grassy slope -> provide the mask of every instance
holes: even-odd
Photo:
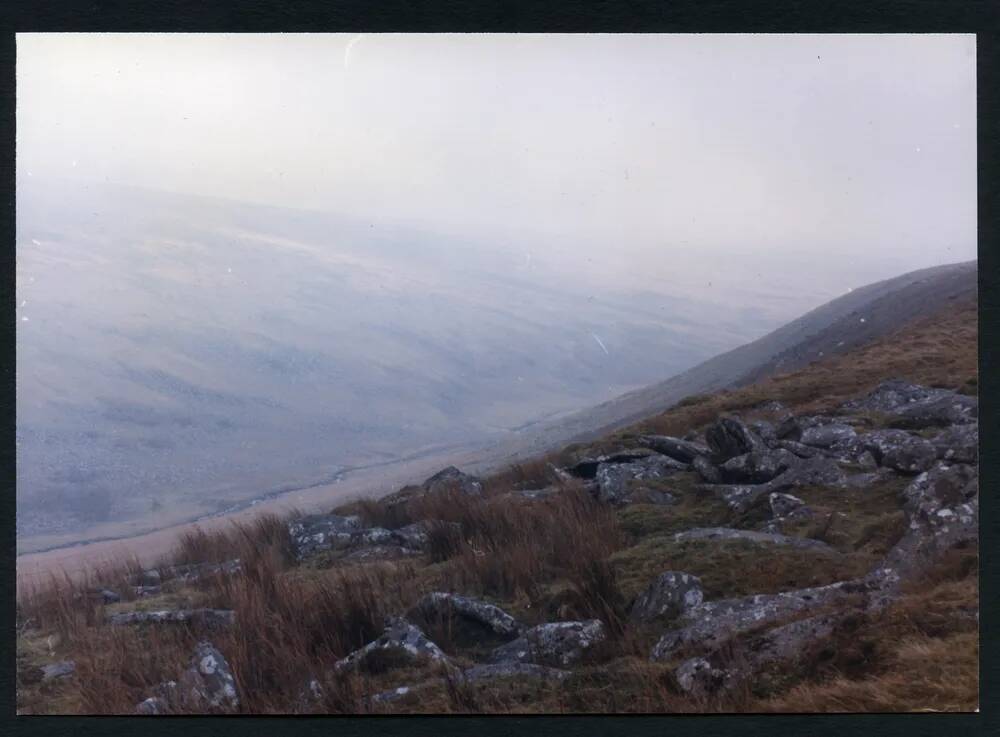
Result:
[[[387,668],[339,680],[324,675],[333,661],[377,636],[383,616],[404,611],[428,590],[451,590],[487,597],[528,623],[586,617],[604,618],[615,636],[563,684],[497,681],[462,687],[452,684],[428,687],[412,698],[380,709],[404,711],[576,712],[581,711],[773,711],[966,710],[978,707],[978,622],[968,614],[979,609],[975,550],[955,551],[883,615],[858,619],[791,665],[763,675],[746,689],[709,703],[680,694],[672,678],[673,663],[648,663],[649,646],[670,623],[634,628],[625,617],[632,598],[661,570],[683,570],[702,576],[709,598],[782,590],[840,580],[867,571],[902,534],[898,479],[867,490],[803,489],[799,495],[821,513],[793,533],[824,538],[836,553],[702,541],[675,544],[671,533],[687,527],[747,523],[699,492],[691,474],[680,474],[661,483],[681,500],[673,507],[635,505],[613,512],[571,488],[549,500],[527,503],[509,495],[511,488],[545,485],[545,463],[616,447],[648,431],[682,435],[728,410],[755,417],[760,402],[777,399],[797,412],[826,410],[892,376],[977,393],[976,305],[964,302],[851,353],[742,388],[694,398],[611,436],[512,468],[487,480],[483,500],[447,494],[390,510],[385,501],[357,503],[339,511],[360,512],[373,523],[397,527],[419,517],[459,522],[463,534],[434,533],[431,556],[400,562],[347,564],[334,555],[321,555],[296,567],[289,558],[282,520],[272,518],[223,534],[188,536],[173,557],[181,562],[242,557],[248,574],[180,588],[140,606],[207,605],[235,608],[238,625],[211,638],[231,662],[248,712],[366,711],[362,694],[417,683],[434,674],[432,668]],[[130,712],[155,683],[178,676],[200,634],[186,629],[110,628],[100,623],[107,610],[135,607],[128,602],[109,607],[72,603],[72,585],[56,582],[47,590],[19,602],[20,613],[38,626],[19,635],[19,708],[23,712]],[[427,634],[461,662],[470,663],[484,654],[444,627],[429,626]],[[33,667],[65,656],[77,660],[76,676],[48,684],[30,683]],[[307,678],[321,678],[327,691],[322,702],[308,707],[296,704]],[[118,571],[95,572],[91,583],[120,581],[127,563]]]

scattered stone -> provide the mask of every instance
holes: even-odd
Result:
[[[142,611],[123,612],[112,614],[107,620],[110,625],[117,626],[144,624],[181,624],[188,623],[209,628],[229,626],[235,623],[235,612],[230,610],[202,608],[204,609]]]
[[[706,456],[710,453],[710,449],[704,445],[670,436],[656,435],[646,435],[639,438],[640,442],[653,450],[683,463],[691,464],[696,458]]]
[[[753,543],[772,544],[802,549],[833,550],[829,545],[817,540],[749,530],[715,527],[717,528],[698,528],[676,533],[674,537],[674,542],[686,542],[694,540],[712,540],[745,541]]]
[[[864,470],[869,472],[874,471],[879,467],[876,459],[870,451],[864,450],[858,457],[856,461],[859,466]]]
[[[770,422],[763,420],[756,420],[748,423],[749,428],[758,435],[768,448],[775,448],[778,440],[775,426]]]
[[[935,449],[938,459],[956,463],[976,464],[978,460],[979,435],[977,422],[967,424],[955,425],[944,430],[930,441]]]
[[[826,457],[824,451],[818,448],[808,446],[794,440],[786,439],[782,439],[775,442],[775,447],[783,449],[788,451],[800,458],[806,459],[820,457]]]
[[[432,622],[434,618],[445,618],[458,617],[475,623],[502,637],[511,638],[516,636],[520,630],[520,626],[514,618],[497,606],[474,598],[446,592],[432,592],[421,598],[411,611],[414,617],[419,616]]]
[[[152,587],[161,585],[161,575],[159,569],[148,569],[140,572],[137,577],[136,582],[137,586],[145,586]]]
[[[695,657],[684,661],[675,671],[675,677],[678,685],[682,691],[698,696],[706,696],[726,687],[731,677],[728,671],[713,667],[705,658]]]
[[[190,664],[177,681],[162,682],[153,689],[154,694],[137,705],[135,710],[138,714],[159,715],[178,712],[201,713],[237,710],[240,703],[233,674],[223,654],[209,642],[202,641],[196,646]]]
[[[134,592],[137,598],[145,598],[153,596],[157,596],[161,594],[162,590],[161,586],[140,586],[142,585],[134,587]]]
[[[873,411],[888,414],[893,414],[912,405],[930,402],[952,394],[947,390],[930,388],[914,384],[898,379],[890,379],[879,384],[873,391],[863,398],[848,401],[841,405],[841,411]]]
[[[628,503],[632,491],[631,482],[661,479],[681,470],[685,470],[688,466],[665,456],[651,456],[638,461],[626,463],[602,463],[598,465],[595,477],[597,484],[597,497],[602,502],[619,505]]]
[[[804,507],[805,502],[801,499],[792,495],[780,493],[771,493],[768,499],[773,518],[783,518]]]
[[[599,467],[603,464],[619,464],[636,462],[654,455],[654,451],[643,449],[634,449],[632,450],[623,450],[615,453],[602,455],[594,457],[589,456],[583,458],[572,465],[567,470],[573,477],[588,479],[595,479]]]
[[[718,462],[724,462],[736,456],[755,451],[762,451],[767,449],[765,443],[739,419],[733,416],[721,416],[705,430],[706,441],[713,455],[713,459]]]
[[[338,673],[365,667],[371,658],[381,652],[389,651],[410,661],[428,660],[446,664],[450,662],[445,653],[433,642],[429,640],[420,628],[401,618],[389,618],[384,633],[380,637],[335,663],[334,668]]]
[[[328,514],[306,516],[290,522],[288,526],[289,534],[298,557],[302,558],[319,551],[333,548],[346,547],[350,545],[353,534],[362,529],[361,520],[357,515],[343,516]]]
[[[798,457],[784,449],[757,451],[733,457],[720,466],[723,480],[730,483],[743,483],[756,484],[768,482],[786,471],[801,461]]]
[[[421,520],[397,529],[393,531],[394,536],[403,546],[418,550],[422,550],[427,547],[429,540],[429,533],[435,525],[444,524],[436,520]]]
[[[45,665],[41,667],[42,676],[41,680],[45,682],[70,676],[75,672],[75,662],[71,660],[67,660]]]
[[[937,456],[937,451],[933,444],[922,438],[914,436],[903,430],[895,429],[884,429],[870,432],[860,436],[859,441],[862,448],[873,456],[876,462],[885,467],[892,468],[905,473],[918,473],[929,468],[934,462]]]
[[[802,431],[799,441],[804,445],[822,448],[830,448],[836,444],[849,440],[855,437],[857,433],[852,426],[840,423],[833,422],[825,424],[821,424],[806,428]]]
[[[482,482],[477,478],[464,473],[454,466],[449,466],[430,477],[422,484],[422,488],[425,492],[432,493],[443,491],[460,491],[466,494],[477,495],[482,492]]]
[[[604,624],[598,620],[570,621],[541,624],[528,630],[519,638],[497,648],[490,659],[492,663],[505,663],[510,662],[533,663],[566,667],[577,663],[590,648],[606,639]]]
[[[748,597],[705,602],[689,611],[683,619],[688,625],[664,634],[652,650],[651,657],[653,661],[668,659],[682,648],[714,649],[733,636],[768,623],[781,621],[797,613],[845,602],[852,597],[868,597],[879,590],[883,582],[872,577],[822,586],[772,594],[761,594]]]
[[[692,462],[692,467],[701,477],[707,484],[721,484],[723,481],[722,471],[705,456],[696,456]]]
[[[179,705],[186,710],[207,711],[220,709],[233,710],[240,706],[235,681],[228,663],[223,655],[210,642],[201,642],[196,646],[191,665],[181,674],[176,688]]]
[[[659,575],[637,598],[632,606],[630,614],[632,621],[647,622],[662,618],[673,619],[703,602],[703,594],[700,578],[687,573],[668,571]]]
[[[977,481],[978,475],[974,467],[963,464],[949,464],[938,462],[933,468],[917,477],[903,492],[904,508],[912,517],[929,518],[944,508],[952,508],[968,501],[978,493]]]
[[[846,478],[846,474],[834,460],[821,457],[804,459],[799,463],[792,466],[786,471],[771,481],[769,491],[780,491],[802,486],[817,486],[830,485],[834,486],[843,484]]]
[[[945,427],[950,425],[974,422],[978,415],[978,403],[977,398],[950,392],[948,396],[944,396],[936,400],[907,407],[899,412],[897,416],[891,423],[894,427],[917,429],[932,427]]]

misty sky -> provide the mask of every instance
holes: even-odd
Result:
[[[785,261],[780,279],[814,282],[817,304],[854,286],[924,266],[976,257],[975,40],[973,35],[822,36],[800,35],[349,35],[18,34],[18,176],[86,178],[416,224],[474,240],[481,235],[522,244],[531,253],[619,282],[652,278],[739,281],[756,258]]]

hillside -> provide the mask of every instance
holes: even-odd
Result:
[[[577,413],[553,423],[542,423],[523,440],[524,447],[555,446],[572,440],[593,437],[667,408],[685,397],[749,383],[777,372],[794,370],[820,358],[838,355],[895,331],[913,319],[936,313],[952,302],[975,298],[977,286],[977,262],[965,262],[916,271],[859,288],[825,304],[759,339],[712,358],[676,376]]]
[[[335,483],[349,473],[376,477],[380,469],[481,447],[508,437],[526,423],[572,411],[680,371],[794,316],[797,304],[817,299],[815,290],[797,289],[778,311],[759,295],[740,293],[743,309],[728,314],[715,294],[687,295],[676,283],[614,279],[579,273],[587,266],[549,241],[531,253],[492,234],[452,236],[417,224],[368,220],[105,184],[31,179],[17,184],[17,524],[19,552],[43,550],[90,540],[127,537],[234,509],[291,490]]]
[[[756,343],[561,426],[593,437],[477,479],[453,468],[378,500],[359,500],[326,513],[282,519],[272,515],[224,532],[190,534],[154,569],[125,560],[92,573],[88,581],[21,592],[18,604],[18,708],[21,713],[401,713],[418,712],[967,711],[978,707],[978,368],[974,267],[960,264],[855,291]]]

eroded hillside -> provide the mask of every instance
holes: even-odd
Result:
[[[286,520],[270,517],[223,534],[187,536],[170,559],[145,571],[127,561],[94,574],[86,584],[58,584],[20,596],[18,614],[18,709],[23,713],[242,713],[841,711],[971,710],[978,707],[978,429],[975,301],[956,300],[944,310],[918,319],[877,341],[741,388],[693,397],[622,430],[479,479],[452,468],[378,501],[359,501],[324,514]]]

